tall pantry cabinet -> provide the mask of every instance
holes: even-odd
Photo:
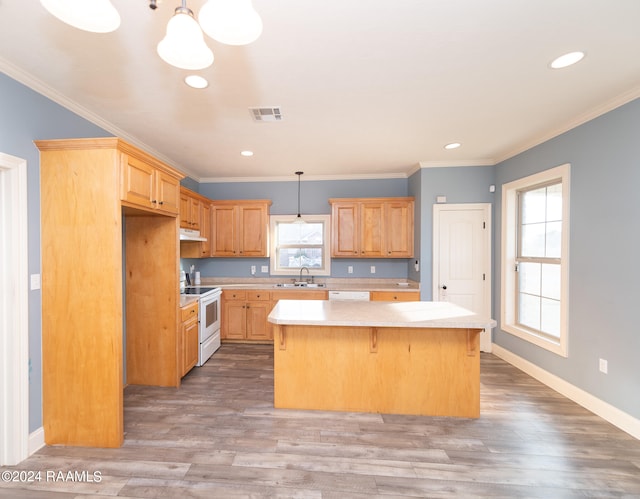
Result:
[[[127,383],[178,387],[180,380],[177,339],[179,287],[178,278],[179,253],[178,228],[179,182],[183,174],[118,138],[35,141],[40,151],[41,196],[43,419],[46,444],[117,447],[123,443],[123,398],[125,361]],[[126,329],[126,354],[124,342]]]

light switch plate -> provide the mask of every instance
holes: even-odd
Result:
[[[30,289],[33,290],[37,290],[41,288],[41,278],[40,274],[31,274],[30,277]]]

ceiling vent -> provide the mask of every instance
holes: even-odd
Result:
[[[257,108],[248,108],[254,121],[259,122],[275,122],[283,120],[280,107],[259,107]]]

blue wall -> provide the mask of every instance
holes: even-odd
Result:
[[[27,160],[28,232],[28,274],[41,274],[40,241],[40,186],[39,151],[32,141],[42,139],[75,138],[111,136],[107,132],[6,76],[0,72],[0,151]],[[42,426],[41,312],[41,290],[29,291],[29,359],[30,365],[29,388],[29,431],[32,432]]]
[[[640,203],[638,193],[640,182],[640,99],[625,105],[525,152],[498,165],[496,169],[496,182],[500,187],[507,182],[566,163],[571,163],[570,193],[569,318],[568,357],[563,358],[528,343],[497,328],[494,332],[494,342],[512,352],[636,418],[640,418],[640,369],[637,362],[640,349],[640,329],[635,308],[640,297],[640,269],[637,256],[640,248]],[[495,259],[494,272],[494,318],[500,318],[500,224],[501,194],[496,193]],[[608,359],[608,374],[599,373],[598,358]]]

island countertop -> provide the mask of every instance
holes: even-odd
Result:
[[[281,325],[340,326],[364,327],[440,328],[488,329],[496,326],[496,321],[487,317],[480,316],[449,302],[386,302],[352,301],[300,300],[280,300],[268,317],[270,323]]]

